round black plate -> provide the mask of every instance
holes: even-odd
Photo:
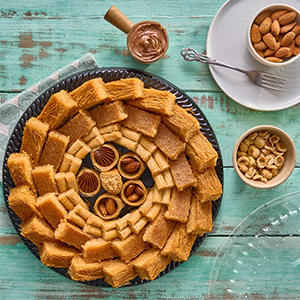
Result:
[[[123,78],[138,78],[143,81],[146,88],[151,88],[168,91],[175,94],[177,103],[182,107],[192,109],[193,115],[198,121],[201,127],[201,131],[210,142],[218,154],[216,172],[221,183],[223,186],[223,167],[220,149],[214,133],[209,123],[200,109],[192,99],[177,87],[165,80],[157,76],[140,70],[120,68],[100,68],[79,73],[59,82],[40,95],[27,109],[19,120],[12,133],[5,153],[3,168],[3,180],[4,196],[7,208],[13,224],[16,230],[19,234],[24,243],[35,256],[40,259],[37,247],[30,241],[20,235],[20,228],[21,220],[10,207],[8,203],[9,190],[15,187],[7,166],[7,160],[10,154],[15,152],[19,152],[22,140],[24,127],[27,120],[33,117],[38,116],[50,98],[52,94],[56,93],[63,89],[69,91],[71,91],[89,80],[100,77],[106,82],[114,81]],[[213,222],[216,218],[221,204],[222,196],[212,203],[212,214]],[[160,277],[177,268],[182,262],[172,262],[157,276]],[[102,279],[84,282],[86,284],[102,287],[112,287]],[[191,255],[195,252],[202,243],[206,236],[206,234],[201,237],[198,236],[192,248]],[[139,276],[130,281],[130,285],[135,285],[149,282],[146,280],[141,280]],[[59,268],[50,268],[58,273],[68,278],[67,269]]]

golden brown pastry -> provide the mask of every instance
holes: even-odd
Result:
[[[57,228],[58,224],[59,224],[61,219],[64,219],[67,215],[67,211],[64,207],[58,200],[56,196],[52,193],[47,193],[42,196],[38,197],[36,202],[36,206],[53,228]]]
[[[61,91],[52,95],[47,103],[38,117],[38,120],[49,125],[49,131],[59,128],[61,126],[71,117],[77,112],[78,108],[77,104],[65,90],[61,90]]]
[[[24,185],[20,185],[10,190],[10,195],[9,193],[8,201],[10,206],[17,215],[24,221],[28,219],[34,215],[36,215],[42,219],[42,215],[36,207],[36,203],[37,195],[31,190],[30,190],[29,186]]]
[[[162,152],[169,158],[175,161],[178,157],[185,149],[186,144],[182,141],[180,139],[177,135],[162,123],[161,123],[158,129],[158,130],[157,134],[153,140],[153,141]]]
[[[169,256],[173,261],[185,261],[189,258],[192,247],[197,237],[197,234],[188,234],[186,230],[186,224],[184,223],[177,223],[170,236],[165,246],[162,251],[162,254],[165,255]]]
[[[162,120],[164,124],[168,127],[182,139],[183,141],[188,142],[192,137],[200,128],[199,121],[198,123],[197,119],[190,114],[183,108],[176,104],[173,108],[172,115],[164,117]]]
[[[112,259],[118,256],[114,249],[112,247],[112,242],[110,241],[104,241],[103,239],[99,238],[98,239],[94,239],[89,241],[84,245],[82,246],[83,250],[82,252],[85,262],[88,263],[98,262],[109,259]]]
[[[83,231],[83,230],[76,226],[68,222],[67,220],[63,219],[59,224],[54,233],[56,239],[75,247],[81,251],[82,250],[82,246],[88,241],[92,239],[93,239],[93,237]]]
[[[32,163],[33,168],[37,165],[41,155],[47,137],[47,133],[49,129],[49,125],[44,123],[40,121],[37,118],[33,117],[26,122],[23,134],[22,142],[20,150],[20,152],[25,152],[31,157]]]
[[[108,125],[120,122],[125,119],[126,119],[128,115],[125,111],[125,107],[123,102],[121,101],[115,101],[110,103],[106,103],[95,108],[89,111],[91,116],[95,121],[96,122],[96,126],[100,128]]]
[[[21,235],[23,236],[34,243],[37,247],[39,247],[46,241],[55,241],[54,230],[48,223],[44,218],[40,218],[35,215],[32,216],[32,217],[28,219],[21,223]]]
[[[196,184],[196,179],[193,173],[189,163],[186,157],[185,153],[181,153],[178,158],[177,160],[169,160],[170,169],[176,188],[180,191],[181,191],[188,187],[197,185]]]
[[[39,163],[40,166],[47,165],[53,165],[54,167],[54,171],[57,172],[61,163],[69,142],[70,141],[69,137],[62,134],[57,131],[54,130],[49,133],[47,138],[46,143],[40,158]]]
[[[161,117],[152,113],[139,109],[130,105],[126,105],[125,110],[128,115],[126,119],[121,122],[121,124],[133,130],[138,131],[142,133],[147,136],[153,137],[157,134],[157,130],[161,120]]]
[[[63,134],[70,137],[70,141],[69,145],[71,145],[78,139],[84,136],[89,133],[91,129],[95,126],[96,122],[92,119],[88,111],[86,110],[79,110],[79,112],[69,121],[61,127],[58,131]]]
[[[165,215],[165,217],[171,220],[184,223],[187,222],[188,216],[189,216],[190,206],[192,194],[192,187],[190,187],[183,190],[184,191],[179,191],[175,188],[173,189],[172,194],[169,205],[168,206],[168,210]]]
[[[108,94],[106,90],[104,82],[103,82],[102,78],[96,78],[88,81],[83,84],[71,92],[69,93],[72,98],[72,99],[76,101],[78,106],[82,109],[88,109],[95,106],[100,104],[106,101],[108,97]]]
[[[73,257],[78,254],[81,253],[75,248],[67,245],[63,243],[58,241],[54,242],[45,241],[42,246],[39,250],[40,259],[43,264],[50,267],[61,268],[68,268]]]
[[[134,265],[137,272],[141,279],[145,279],[153,281],[167,266],[171,261],[171,260],[168,256],[162,255],[162,253],[160,249],[150,248],[142,253],[141,255],[131,262],[134,264]]]
[[[120,174],[116,168],[114,168],[108,171],[104,171],[100,173],[100,177],[102,184],[103,187],[108,193],[116,195],[120,193],[122,188],[123,183],[122,178]]]
[[[188,233],[197,234],[201,236],[206,233],[210,232],[212,229],[213,224],[212,219],[212,205],[211,201],[201,203],[195,194],[194,192],[193,194],[191,203],[191,207],[186,229]]]
[[[32,175],[38,194],[41,196],[47,193],[58,193],[58,190],[56,185],[55,176],[54,166],[52,165],[46,165],[42,166],[39,166],[35,167],[32,171]]]
[[[104,277],[103,271],[103,267],[110,261],[106,261],[91,263],[86,263],[83,258],[81,254],[77,254],[79,255],[74,256],[72,260],[71,261],[70,266],[68,270],[68,273],[73,281],[89,281],[99,279]]]
[[[218,155],[217,153],[205,136],[199,131],[197,131],[187,144],[186,147],[186,153],[191,161],[193,162],[198,171],[201,171],[205,169],[210,167],[214,167],[216,164],[217,159]]]
[[[173,107],[175,103],[176,96],[170,92],[169,91],[165,91],[157,90],[150,88],[152,89],[145,89],[144,88],[142,97],[138,99],[132,100],[127,101],[127,103],[133,106],[152,112],[159,114],[167,115],[169,116],[173,114]]]
[[[106,83],[105,87],[108,93],[110,102],[111,101],[122,100],[130,100],[141,97],[143,93],[144,84],[143,81],[142,81],[137,78],[125,78],[127,79],[123,79]]]
[[[26,185],[30,187],[31,190],[35,193],[36,193],[36,188],[33,180],[32,173],[32,164],[30,156],[26,153],[11,153],[9,157],[8,156],[7,165],[11,176],[16,187],[17,186],[22,185]]]

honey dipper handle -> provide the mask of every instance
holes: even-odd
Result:
[[[128,33],[134,24],[119,10],[114,6],[112,6],[107,12],[104,17],[105,20],[109,22],[116,27],[122,31],[126,34]]]

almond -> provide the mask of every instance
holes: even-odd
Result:
[[[297,56],[295,55],[299,55],[300,51],[300,47],[299,46],[295,46],[295,48],[293,54],[293,55]]]
[[[297,14],[296,12],[289,12],[281,16],[278,20],[280,25],[283,26],[289,24],[296,18]]]
[[[251,28],[250,34],[251,42],[254,43],[259,43],[261,40],[261,34],[259,30],[259,26],[255,24],[253,24]]]
[[[294,40],[295,36],[296,36],[294,32],[290,32],[286,33],[283,37],[281,42],[281,46],[285,47],[286,46],[287,46]]]
[[[264,42],[262,41],[260,41],[260,42],[253,45],[255,49],[260,51],[261,50],[266,50],[268,48]]]
[[[280,30],[280,34],[285,34],[293,29],[293,28],[296,24],[296,22],[293,22],[289,24],[281,27]]]
[[[267,10],[262,12],[255,18],[254,22],[258,25],[260,25],[265,19],[265,18],[269,17],[274,13],[271,10]]]
[[[271,29],[271,33],[276,36],[278,36],[280,32],[280,25],[277,19],[276,19],[272,22]]]
[[[271,50],[275,49],[276,45],[276,40],[274,36],[273,37],[272,33],[268,32],[270,33],[268,33],[263,36],[263,40],[266,45],[271,49],[273,49]]]
[[[280,48],[280,44],[281,43],[277,42],[275,48],[276,49],[271,49],[269,48],[265,50],[264,55],[267,56],[271,56]]]
[[[279,58],[275,57],[267,57],[266,60],[271,62],[278,63],[282,62],[283,60]]]
[[[300,25],[296,25],[292,30],[292,32],[294,32],[297,36],[300,32]]]
[[[292,43],[288,46],[289,50],[290,51],[286,54],[287,55],[283,57],[285,58],[288,58],[292,56],[294,52],[295,47],[295,43],[293,40]]]
[[[287,11],[289,10],[279,10],[275,12],[271,15],[271,19],[273,20],[278,19],[283,15],[289,12]]]
[[[271,28],[272,23],[272,19],[269,17],[268,17],[264,19],[259,28],[260,29],[260,33],[263,35],[269,32]]]
[[[295,43],[297,47],[298,46],[299,48],[300,44],[300,35],[298,34],[295,39]]]
[[[284,57],[289,53],[290,49],[291,48],[286,47],[282,47],[280,48],[275,52],[274,56],[278,58],[280,58]]]
[[[255,48],[256,53],[263,58],[265,58],[264,51],[262,50],[256,50]]]

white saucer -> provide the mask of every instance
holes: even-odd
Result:
[[[246,40],[246,34],[247,28],[253,16],[263,7],[273,3],[273,1],[265,0],[247,0],[229,0],[223,5],[215,16],[210,26],[207,37],[206,52],[208,56],[221,61],[247,70],[258,69],[269,72],[286,79],[286,84],[282,92],[277,92],[260,87],[254,84],[244,75],[238,72],[216,66],[209,65],[210,70],[216,82],[223,91],[233,100],[242,105],[256,110],[267,111],[274,111],[284,109],[292,106],[300,102],[300,57],[294,64],[275,68],[265,66],[256,61],[250,54],[247,49]],[[299,0],[284,0],[280,3],[288,4],[295,7],[299,7]]]

